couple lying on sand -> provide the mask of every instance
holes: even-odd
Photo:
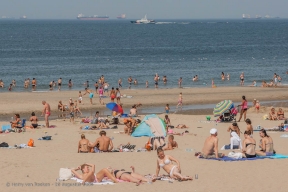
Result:
[[[267,135],[266,131],[262,128],[259,133],[259,134],[262,139],[261,138],[259,147],[261,148],[260,152],[255,150],[256,145],[256,141],[251,136],[250,138],[251,133],[250,130],[246,130],[244,133],[245,138],[243,142],[242,156],[248,158],[252,158],[257,156],[255,155],[262,156],[271,156],[275,154],[275,152],[273,146],[273,141],[271,137]],[[218,153],[218,139],[217,134],[218,136],[217,129],[213,127],[210,131],[211,136],[208,137],[205,141],[204,146],[202,150],[202,152],[199,152],[195,153],[195,156],[205,158],[207,159],[212,158],[221,158],[225,156],[223,153]]]
[[[156,175],[150,179],[145,178],[144,176],[135,172],[135,167],[131,166],[133,172],[128,172],[122,169],[121,170],[117,169],[113,169],[110,167],[102,169],[97,173],[95,175],[95,165],[86,163],[82,165],[75,169],[71,170],[74,175],[79,179],[83,180],[82,184],[85,184],[86,182],[91,183],[96,182],[100,182],[106,177],[115,183],[118,183],[118,179],[125,181],[136,183],[137,186],[144,182],[155,182],[159,174],[160,168],[167,172],[172,179],[176,179],[182,181],[192,180],[192,177],[187,176],[183,176],[181,173],[180,162],[173,157],[169,155],[165,155],[162,148],[158,148],[157,153],[158,158],[157,161]],[[77,173],[78,169],[82,171],[82,174]],[[171,163],[175,162],[176,164]]]

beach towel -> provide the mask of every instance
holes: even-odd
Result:
[[[114,183],[108,180],[102,180],[101,182],[96,182],[90,183],[86,182],[89,184],[98,185],[114,185]],[[75,180],[76,182],[81,183],[84,181],[75,177],[72,177],[71,180]]]
[[[276,154],[270,157],[273,159],[287,159],[288,157],[288,155]]]
[[[2,131],[11,130],[12,129],[10,124],[8,125],[2,125]]]
[[[258,156],[254,158],[243,158],[237,159],[225,156],[226,157],[220,158],[211,158],[206,160],[212,160],[223,161],[227,162],[236,161],[240,161],[253,160],[268,159],[272,159],[272,156],[267,157],[265,156],[262,157]],[[200,159],[206,159],[201,157],[200,157]]]

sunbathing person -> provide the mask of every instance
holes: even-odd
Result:
[[[185,128],[190,128],[184,124],[179,124],[175,127],[180,129]]]
[[[101,129],[107,129],[110,127],[106,125],[106,121],[103,119],[99,119],[98,126],[99,124],[98,128]]]
[[[267,85],[266,81],[262,81],[262,87],[268,87],[268,83]]]
[[[186,176],[181,175],[181,173],[180,162],[176,159],[173,157],[169,155],[165,155],[164,152],[165,151],[161,148],[158,148],[157,151],[157,156],[158,154],[156,173],[156,177],[158,177],[160,169],[161,168],[162,168],[169,174],[171,178],[181,180],[179,181],[193,180],[192,177]],[[176,165],[171,162],[176,162],[177,165]]]
[[[278,113],[277,111],[277,116],[278,120],[285,120],[284,113],[285,112],[281,109],[283,108],[279,108]]]
[[[38,126],[38,119],[34,112],[33,111],[29,120],[31,121],[30,129],[31,128],[37,128]]]
[[[14,118],[15,116],[15,120],[10,122],[11,124],[11,128],[22,128],[22,124],[21,126],[22,120],[21,122],[20,115],[19,114],[15,114]]]
[[[250,130],[246,130],[244,133],[244,137],[245,139],[243,141],[242,156],[248,158],[252,158],[256,157],[255,146],[256,148],[256,140],[249,136],[252,134]]]
[[[79,141],[78,148],[78,153],[88,153],[90,152],[89,145],[88,147],[89,143],[89,140],[85,138],[85,135],[83,134],[81,134],[81,140]]]
[[[80,165],[78,168],[74,169],[71,170],[74,175],[79,179],[83,180],[82,184],[85,185],[86,182],[92,183],[97,182],[101,182],[105,176],[106,177],[107,177],[115,183],[118,183],[117,179],[113,176],[107,168],[105,168],[101,170],[97,173],[95,175],[95,166],[94,164],[90,164],[86,163],[87,164]],[[76,171],[81,170],[82,172],[82,174],[80,174]]]
[[[200,157],[207,158],[205,159],[214,158],[220,158],[224,157],[224,154],[222,153],[218,153],[218,145],[217,130],[216,128],[212,128],[210,131],[210,133],[211,135],[205,140],[203,150],[202,148],[202,152],[199,152],[195,153],[195,156]]]
[[[98,143],[99,145],[98,150],[101,152],[110,152],[113,148],[113,144],[112,140],[108,137],[106,136],[106,132],[102,130],[102,132],[101,130],[99,134],[100,136],[100,137],[96,139],[96,141],[92,144],[88,143],[90,144],[87,146],[94,148]]]
[[[248,117],[245,121],[247,125],[246,131],[250,131],[251,134],[250,137],[253,137],[253,128],[251,120],[250,120]]]
[[[131,166],[132,172],[128,172],[123,169],[119,170],[120,169],[112,169],[110,166],[111,172],[115,177],[116,178],[120,180],[136,183],[136,186],[138,186],[143,182],[151,183],[151,181],[155,182],[156,180],[156,178],[151,180],[148,179],[144,177],[144,176],[137,173],[135,173],[135,169],[134,166]]]
[[[174,142],[174,136],[173,135],[169,135],[168,139],[168,143],[165,143],[167,144],[163,147],[161,148],[164,150],[173,150],[174,148],[178,148],[178,144],[175,140]]]
[[[229,126],[227,130],[227,132],[231,132],[229,133],[235,132],[239,135],[237,136],[240,136],[240,130],[237,123],[235,122],[233,123],[231,123],[233,124]]]
[[[269,115],[269,120],[278,120],[277,115],[275,111],[275,108],[271,108]]]
[[[173,131],[173,129],[168,128],[167,134],[170,135],[176,135],[183,136],[184,132],[182,133],[180,133]]]
[[[261,138],[259,147],[262,149],[260,151],[256,151],[256,154],[259,156],[273,156],[276,152],[274,150],[273,141],[270,135],[269,137],[264,129],[261,129],[259,133],[259,134],[262,139]]]

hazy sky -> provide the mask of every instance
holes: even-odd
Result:
[[[6,16],[18,18],[23,15],[25,15],[29,18],[34,19],[74,19],[79,13],[83,13],[85,16],[96,15],[109,15],[111,19],[115,18],[118,14],[126,13],[127,18],[142,18],[146,13],[149,19],[191,19],[214,18],[241,18],[243,13],[249,14],[254,17],[257,14],[263,16],[268,14],[272,16],[278,16],[282,18],[288,18],[288,0],[0,0],[0,17],[5,15]]]

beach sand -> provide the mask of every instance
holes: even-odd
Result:
[[[99,135],[99,131],[87,131],[79,130],[80,124],[80,119],[76,119],[76,123],[72,124],[67,120],[60,119],[51,121],[49,125],[56,125],[56,128],[27,129],[27,132],[19,133],[0,134],[0,142],[6,142],[10,145],[23,143],[27,144],[30,138],[34,139],[35,147],[27,149],[0,149],[2,178],[0,182],[1,191],[81,191],[136,191],[220,191],[287,191],[286,187],[288,173],[286,171],[288,160],[271,160],[267,159],[254,161],[232,162],[223,162],[194,158],[194,152],[202,150],[204,141],[209,135],[209,130],[213,127],[218,128],[219,150],[225,144],[229,144],[230,138],[227,129],[230,123],[222,123],[206,122],[206,115],[196,115],[168,114],[174,127],[181,123],[190,126],[187,130],[191,133],[183,136],[174,136],[180,148],[164,153],[171,155],[180,161],[183,175],[193,176],[193,181],[168,183],[167,181],[157,181],[152,184],[144,184],[137,187],[131,183],[122,183],[106,186],[68,187],[69,183],[74,185],[75,181],[60,182],[60,186],[55,186],[59,173],[59,169],[66,167],[70,168],[78,166],[83,163],[92,163],[96,165],[96,171],[109,166],[116,168],[129,170],[130,165],[134,165],[137,173],[146,174],[155,174],[157,156],[155,151],[149,152],[134,152],[90,154],[77,154],[77,148],[78,142],[83,132],[90,141],[95,141]],[[250,102],[255,98],[260,100],[287,100],[286,89],[271,89],[230,87],[232,88],[200,89],[170,89],[148,90],[123,90],[121,94],[132,95],[131,99],[123,98],[124,105],[129,105],[140,102],[145,106],[164,106],[168,102],[171,106],[177,102],[179,91],[183,92],[184,104],[196,104],[216,103],[224,99],[230,99],[236,102],[241,101],[241,96],[245,95]],[[34,93],[1,93],[1,114],[25,111],[40,111],[42,107],[41,100],[46,100],[54,110],[58,100],[67,100],[71,97],[76,99],[78,95],[76,91],[68,92]],[[136,145],[136,149],[143,147],[148,137],[135,138],[122,134],[118,134],[113,132],[123,130],[124,125],[119,125],[118,129],[107,130],[107,136],[114,137],[114,147],[129,142]],[[257,115],[252,108],[248,110],[247,117],[251,119],[254,127],[258,125],[269,128],[279,125],[282,121],[273,121],[263,120],[263,115],[267,114],[270,108],[266,107]],[[288,154],[287,148],[288,138],[280,138],[281,132],[267,132],[273,138],[275,151],[281,154]],[[98,103],[92,106],[88,105],[88,98],[85,98],[83,107],[101,109]],[[52,137],[51,141],[36,140],[45,135],[45,132]],[[242,132],[247,128],[243,118],[239,125]],[[254,137],[257,143],[257,150],[260,138],[256,131]],[[178,132],[182,132],[187,129],[174,129]],[[51,186],[36,186],[36,184],[46,184]],[[229,150],[221,151],[228,155]],[[206,114],[212,117],[212,111]],[[42,118],[39,124],[45,124]],[[14,185],[23,183],[23,187]],[[8,124],[3,121],[0,125]],[[27,185],[32,182],[33,187]],[[161,169],[160,174],[165,173]],[[198,179],[194,178],[198,173]],[[163,118],[164,114],[158,115]]]

